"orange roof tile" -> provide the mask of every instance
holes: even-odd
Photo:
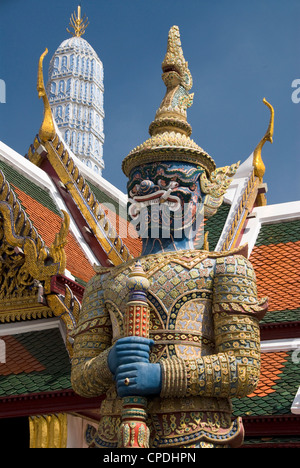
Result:
[[[261,358],[261,370],[260,379],[257,387],[255,391],[250,395],[248,397],[258,396],[262,397],[267,395],[267,394],[275,392],[275,389],[271,388],[276,384],[276,380],[280,379],[281,369],[284,368],[284,364],[288,359],[288,353],[284,352],[275,352],[273,353],[262,353]]]
[[[271,245],[262,245],[254,247],[250,259],[256,272],[258,291],[258,297],[269,296],[269,311],[293,310],[299,307],[300,301],[300,273],[299,269],[300,259],[300,241]]]

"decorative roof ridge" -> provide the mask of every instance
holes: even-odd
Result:
[[[268,141],[273,144],[274,121],[274,108],[264,97],[263,102],[270,110],[270,118],[268,128],[264,136],[260,141],[256,147],[253,154],[253,164],[255,174],[259,179],[262,184],[263,178],[265,171],[265,166],[262,160],[261,153],[262,148],[267,140]]]
[[[44,145],[40,145],[38,149],[43,158],[47,158],[59,178],[60,182],[58,189],[61,193],[68,191],[84,216],[89,228],[93,234],[98,240],[102,248],[105,248],[108,256],[113,251],[116,255],[111,255],[113,263],[119,263],[125,261],[131,256],[126,246],[120,238],[117,233],[90,187],[80,172],[74,158],[66,148],[65,142],[60,138],[57,132],[53,140],[44,142]],[[109,246],[104,245],[109,241]],[[41,167],[43,166],[42,161],[40,161]],[[31,156],[28,152],[29,159]],[[52,181],[57,185],[56,181]]]
[[[39,132],[39,137],[42,141],[50,139],[51,141],[55,136],[55,132],[54,121],[51,108],[49,102],[45,88],[43,76],[43,61],[45,56],[48,52],[48,49],[46,48],[43,54],[40,56],[38,69],[37,86],[38,96],[43,99],[44,109],[44,115],[42,123]]]
[[[96,180],[94,179],[90,169],[77,158],[73,153],[69,146],[64,140],[62,135],[55,121],[54,122],[56,134],[61,142],[63,142],[66,151],[70,154],[72,158],[76,160],[76,165],[79,171],[84,178],[89,184],[89,182],[101,190],[116,201],[122,203],[127,210],[127,204],[128,196],[123,192],[101,176],[99,174]],[[116,193],[112,193],[113,189]]]
[[[7,145],[4,142],[0,141],[0,160],[6,164],[14,169],[18,168],[17,169],[19,173],[26,175],[26,178],[41,188],[41,189],[49,191],[53,183],[48,175],[37,165],[30,161],[27,154],[23,156]]]

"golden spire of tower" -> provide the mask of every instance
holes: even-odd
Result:
[[[89,23],[87,18],[85,16],[81,19],[81,7],[82,6],[78,5],[77,12],[77,18],[75,12],[71,15],[70,22],[69,26],[74,29],[74,32],[69,31],[67,27],[67,31],[74,36],[79,37],[83,35]]]

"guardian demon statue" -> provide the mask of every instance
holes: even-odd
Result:
[[[74,352],[72,364],[72,384],[76,392],[85,397],[106,396],[101,406],[101,416],[98,430],[91,436],[91,446],[103,448],[126,447],[180,448],[193,447],[237,447],[241,445],[244,431],[241,419],[232,420],[231,398],[245,396],[253,392],[258,382],[260,369],[260,345],[259,322],[268,307],[266,299],[259,301],[257,297],[255,274],[242,249],[227,251],[210,252],[204,239],[203,250],[194,248],[195,235],[199,236],[203,227],[202,219],[215,214],[238,165],[217,169],[212,158],[190,138],[191,128],[186,119],[186,110],[192,103],[192,77],[182,52],[178,27],[173,26],[169,32],[167,52],[162,65],[166,94],[149,129],[150,138],[132,151],[123,161],[123,170],[128,178],[129,214],[143,242],[142,256],[117,266],[98,268],[97,273],[86,287],[80,318],[74,334]]]

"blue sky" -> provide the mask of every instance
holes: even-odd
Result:
[[[86,0],[81,2],[82,12],[87,15],[90,23],[84,37],[97,52],[104,65],[104,105],[105,111],[104,130],[105,134],[104,157],[106,167],[102,175],[121,190],[126,191],[126,179],[121,170],[121,162],[130,150],[148,138],[148,128],[165,93],[165,88],[161,78],[161,65],[166,49],[169,28],[175,24],[179,26],[184,54],[193,77],[194,104],[188,111],[188,120],[193,129],[192,138],[213,157],[218,167],[244,160],[249,156],[266,131],[270,112],[261,100],[265,97],[275,108],[274,144],[266,143],[263,149],[263,158],[266,168],[264,180],[268,185],[267,199],[269,204],[300,200],[300,138],[299,134],[300,104],[292,102],[292,82],[300,77],[299,30],[300,0]],[[77,2],[69,0],[0,0],[1,27],[0,32],[0,78],[6,82],[6,103],[0,103],[0,139],[24,156],[38,131],[42,118],[43,108],[36,91],[37,63],[46,46],[50,52],[44,62],[44,77],[47,82],[47,70],[51,57],[61,42],[69,36],[67,29],[71,13],[77,9]]]

